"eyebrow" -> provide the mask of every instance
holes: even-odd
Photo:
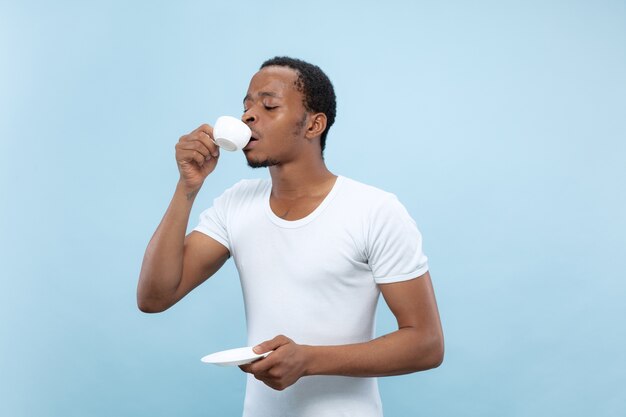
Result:
[[[266,97],[281,98],[283,97],[278,94],[273,92],[260,92],[256,95],[259,97]],[[252,96],[248,94],[244,97],[243,101],[244,103],[249,100],[252,100]]]

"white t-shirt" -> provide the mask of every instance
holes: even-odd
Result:
[[[339,175],[333,188],[320,205],[307,217],[294,221],[286,221],[273,214],[269,203],[271,188],[271,180],[242,180],[215,199],[213,206],[200,214],[200,223],[194,230],[207,234],[229,250],[239,272],[245,304],[249,345],[253,346],[282,334],[301,344],[316,345],[338,345],[370,341],[374,336],[374,320],[379,291],[377,284],[403,281],[422,276],[428,269],[427,258],[422,251],[422,237],[414,221],[394,195]],[[376,379],[335,376],[307,376],[281,392],[274,390],[248,375],[243,417],[333,417],[338,416],[381,417],[382,409]]]

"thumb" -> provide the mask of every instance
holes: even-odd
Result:
[[[253,348],[253,351],[258,354],[265,353],[276,349],[281,346],[291,342],[291,340],[285,336],[279,335],[270,340],[265,341],[258,345]]]

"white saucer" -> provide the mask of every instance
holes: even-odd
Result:
[[[256,354],[252,349],[252,347],[243,347],[239,348],[221,351],[206,356],[201,359],[202,362],[223,366],[237,366],[250,363],[258,359],[268,356],[272,352],[267,352],[263,354]]]

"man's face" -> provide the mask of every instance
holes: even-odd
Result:
[[[307,116],[303,103],[303,95],[296,88],[297,72],[289,67],[271,66],[262,69],[253,76],[244,100],[244,113],[241,119],[252,129],[252,138],[250,142],[243,150],[250,166],[255,167],[269,166],[283,164],[296,158],[304,141],[305,128]]]

